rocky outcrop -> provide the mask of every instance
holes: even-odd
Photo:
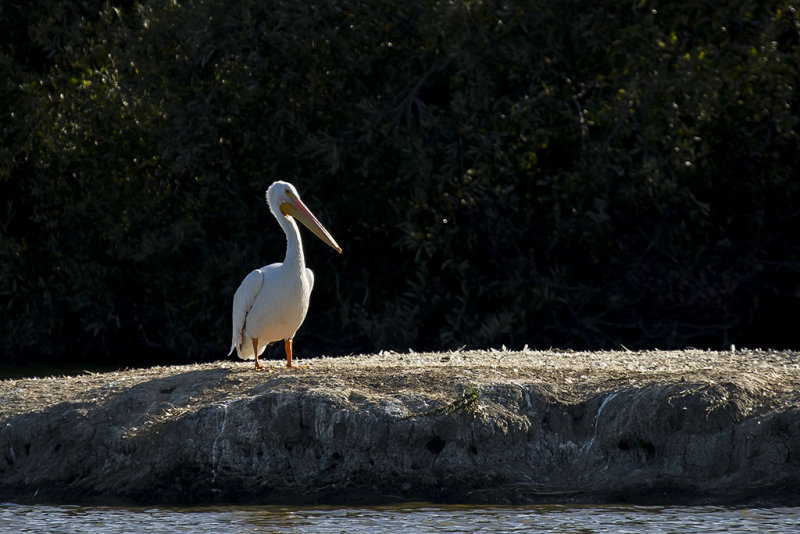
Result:
[[[800,495],[800,368],[798,354],[757,352],[717,353],[695,351],[636,353],[494,352],[388,355],[308,360],[306,369],[256,373],[248,365],[227,362],[44,379],[0,381],[0,499],[7,501],[154,503],[262,502],[267,503],[429,501],[500,503],[555,502],[626,502],[795,503]]]

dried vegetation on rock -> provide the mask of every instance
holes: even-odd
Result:
[[[439,353],[393,353],[309,359],[302,369],[290,370],[277,366],[266,372],[253,372],[249,363],[225,362],[56,377],[0,381],[0,499],[123,502],[285,502],[427,500],[474,502],[592,501],[735,502],[763,499],[775,502],[797,497],[800,480],[800,354],[774,351],[701,351],[595,352],[494,350]]]

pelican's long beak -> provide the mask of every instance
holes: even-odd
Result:
[[[283,215],[288,216],[292,216],[300,222],[316,235],[320,239],[341,254],[342,250],[335,240],[327,230],[310,211],[300,199],[300,198],[294,195],[290,195],[290,202],[285,202],[280,205],[280,210]]]

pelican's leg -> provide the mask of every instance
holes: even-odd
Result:
[[[252,338],[252,341],[255,358],[255,370],[263,370],[264,366],[259,363],[258,356],[258,339],[256,338]]]
[[[287,357],[287,362],[286,367],[295,369],[298,368],[303,368],[307,366],[303,365],[294,365],[292,362],[292,349],[293,339],[289,338],[284,340],[285,342],[285,350]]]
[[[287,358],[287,362],[286,367],[291,368],[293,367],[292,362],[292,347],[293,339],[289,338],[285,340],[285,350]]]

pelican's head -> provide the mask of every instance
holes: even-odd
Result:
[[[293,185],[284,181],[276,181],[267,189],[266,196],[267,203],[275,217],[293,217],[305,226],[324,242],[341,254],[342,250],[331,235],[309,210],[301,200],[297,191]]]

